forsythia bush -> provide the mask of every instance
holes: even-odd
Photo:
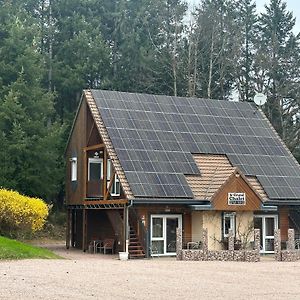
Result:
[[[35,232],[43,228],[45,222],[48,215],[48,207],[46,203],[42,200],[37,198],[33,198],[24,196],[15,191],[11,191],[4,189],[0,189],[0,234],[11,234],[14,232]]]

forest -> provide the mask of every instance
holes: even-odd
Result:
[[[263,110],[278,133],[298,160],[300,160],[300,110],[299,106],[300,100],[300,34],[295,32],[295,19],[283,0],[271,0],[263,13],[258,14],[254,0],[201,0],[196,8],[191,10],[185,2],[176,0],[0,0],[0,187],[16,190],[29,196],[40,197],[59,206],[63,206],[64,192],[65,162],[64,153],[69,133],[83,89],[89,88],[229,100],[252,101],[256,92],[264,93],[268,98]]]

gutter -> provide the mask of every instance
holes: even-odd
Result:
[[[178,204],[191,205],[200,205],[204,203],[206,204],[208,201],[199,200],[187,199],[176,199],[170,198],[172,199],[164,198],[159,199],[147,198],[135,198],[134,200],[135,204],[165,204],[170,205],[174,204],[174,205]]]
[[[125,206],[126,211],[125,212],[126,216],[125,233],[125,251],[127,254],[127,258],[129,255],[129,208],[133,206],[133,200],[129,200],[130,202],[131,203],[127,206]]]
[[[201,205],[192,205],[188,206],[192,209],[190,210],[197,211],[203,211],[212,210],[213,208],[211,204],[201,204],[203,205],[199,204]]]
[[[291,205],[300,206],[300,200],[274,200],[266,202],[271,205]]]

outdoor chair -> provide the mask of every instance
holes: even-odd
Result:
[[[110,250],[113,255],[114,251],[114,241],[115,243],[114,239],[105,239],[101,245],[99,246],[100,252],[100,254],[103,249],[103,253],[106,254],[107,250]]]

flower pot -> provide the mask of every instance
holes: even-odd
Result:
[[[123,261],[128,260],[128,253],[126,252],[119,252],[119,259]]]

